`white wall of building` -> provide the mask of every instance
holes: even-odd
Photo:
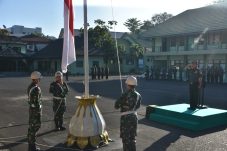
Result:
[[[33,33],[43,34],[42,33],[42,28],[38,27],[32,28],[25,27],[20,25],[15,25],[9,28],[6,29],[10,32],[11,37],[12,36],[20,37],[22,36],[29,35]]]

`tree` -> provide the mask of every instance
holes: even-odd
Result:
[[[118,44],[119,57],[122,58],[126,53],[125,46],[120,44],[119,46]]]
[[[111,34],[110,36],[109,30],[106,25],[101,25],[103,26],[96,25],[98,26],[93,27],[95,28],[91,28],[87,31],[89,31],[89,42],[91,42],[92,46],[91,46],[92,48],[101,49],[106,41],[111,41],[112,39]]]
[[[103,57],[105,64],[109,64],[107,63],[111,60],[115,60],[117,59],[116,56],[116,51],[114,43],[112,39],[112,36],[111,39],[107,39],[103,44],[102,51],[103,49],[104,55],[104,59]]]
[[[46,36],[42,33],[39,33],[35,32],[30,34],[38,37],[44,37]]]
[[[102,27],[106,27],[105,23],[106,22],[100,19],[96,19],[98,20],[94,20],[94,23],[98,26]]]
[[[116,60],[116,51],[114,42],[111,35],[109,31],[108,25],[105,24],[107,23],[101,20],[102,19],[98,19],[94,21],[96,25],[94,28],[89,28],[88,31],[89,38],[88,40],[89,48],[92,48],[100,51],[103,52],[104,56],[104,61],[107,65],[110,60]],[[81,38],[79,39],[83,39],[84,34],[81,34]],[[80,32],[83,32],[83,30],[81,27]],[[115,23],[114,21],[113,24]]]
[[[135,34],[139,32],[139,29],[142,24],[140,20],[137,20],[137,18],[131,18],[127,20],[124,24],[133,34]]]
[[[115,25],[117,25],[117,21],[111,20],[113,21],[108,21],[108,23],[110,26]]]
[[[138,59],[142,58],[144,53],[144,49],[141,45],[137,44],[132,44],[130,47],[130,56],[132,56],[134,61],[136,62],[138,68],[139,63],[138,65]]]
[[[133,57],[134,55],[135,60],[136,59],[142,58],[144,53],[144,49],[141,45],[137,44],[132,44],[130,47],[130,52]]]
[[[117,25],[117,21],[113,21],[115,20],[111,21],[108,21],[108,28],[110,29],[114,28],[111,26],[116,25]]]
[[[164,13],[156,14],[153,16],[152,16],[151,20],[153,25],[156,25],[162,23],[167,20],[171,18],[172,17],[174,16],[171,14],[167,14],[165,11]]]
[[[5,29],[1,29],[0,27],[0,36],[9,36],[9,31]]]
[[[141,27],[139,28],[142,30],[148,30],[152,28],[153,26],[154,28],[154,23],[153,25],[152,21],[148,20],[144,20]]]

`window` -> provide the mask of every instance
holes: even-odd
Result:
[[[220,42],[220,34],[218,34],[216,33],[214,37],[214,41],[216,45],[217,44]]]
[[[182,37],[183,38],[179,38],[179,46],[184,46],[184,38]]]
[[[224,32],[222,35],[222,43],[227,43],[227,32]]]
[[[220,35],[217,33],[209,33],[208,36],[208,44],[213,45],[214,44],[218,44],[220,41]]]
[[[171,38],[170,43],[171,48],[172,47],[176,47],[176,38]]]
[[[173,59],[172,61],[171,59],[171,65],[174,65],[175,64]]]
[[[99,61],[93,61],[93,66],[94,66],[98,67],[99,65]]]
[[[195,46],[194,43],[194,39],[196,39],[192,36],[191,36],[189,37],[188,38],[188,50],[193,50]]]
[[[27,48],[31,50],[33,49],[33,45],[27,45]]]
[[[13,47],[12,49],[16,51],[21,51],[21,47]]]
[[[199,38],[198,45],[204,45],[204,39],[202,37],[200,40]]]
[[[155,39],[152,39],[152,51],[155,51]]]
[[[76,67],[83,67],[83,61],[76,61]]]

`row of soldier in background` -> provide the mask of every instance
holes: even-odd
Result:
[[[154,69],[151,65],[150,69],[148,66],[146,66],[145,71],[145,76],[146,80],[150,79],[161,80],[173,80],[188,81],[189,69],[182,67],[173,66],[169,68],[162,68],[154,67]],[[224,69],[220,66],[210,66],[212,67],[202,68],[201,71],[202,73],[206,82],[209,83],[223,83],[224,71]]]
[[[178,71],[176,67],[168,68],[164,68],[154,67],[154,69],[151,65],[150,70],[148,66],[146,66],[145,73],[145,77],[148,81],[148,79],[163,80],[177,80],[177,73]],[[182,81],[182,76],[180,76],[179,77]],[[180,69],[179,73],[182,73]]]
[[[109,69],[107,65],[104,69],[104,67],[100,67],[95,65],[91,67],[91,74],[92,80],[97,79],[103,79],[104,77],[105,74],[105,78],[108,79],[109,73]]]
[[[202,72],[204,75],[205,76],[206,74],[206,79],[207,83],[223,83],[224,69],[220,66],[210,66],[212,67],[208,67],[206,70],[206,68],[202,68]]]

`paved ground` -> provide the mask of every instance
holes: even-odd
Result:
[[[139,82],[138,91],[142,94],[143,100],[143,105],[139,111],[139,121],[137,143],[137,151],[162,151],[166,150],[171,151],[222,151],[227,150],[227,131],[225,126],[220,127],[200,132],[192,132],[174,127],[153,122],[148,121],[144,118],[146,105],[150,104],[163,105],[181,103],[187,102],[188,98],[188,87],[186,83],[173,81],[146,81],[140,78]],[[26,102],[27,98],[26,93],[26,88],[30,81],[29,77],[17,77],[5,78],[4,76],[0,78],[0,147],[0,151],[4,151],[7,149],[14,151],[26,151],[27,149],[26,139],[28,116],[28,107]],[[113,109],[114,100],[120,95],[120,83],[117,77],[112,77],[108,81],[104,80],[90,82],[90,93],[103,96],[97,102],[107,124],[107,130],[110,136],[114,141],[107,146],[98,149],[98,151],[118,151],[122,150],[121,140],[119,138],[119,112]],[[67,135],[67,131],[63,132],[53,132],[54,127],[51,97],[48,91],[49,84],[53,79],[50,77],[45,77],[42,81],[41,86],[43,94],[43,122],[41,130],[39,131],[38,144],[43,150],[50,151],[54,151],[73,150],[64,148],[63,142],[65,142]],[[207,85],[205,95],[206,104],[212,107],[227,109],[227,105],[226,101],[227,95],[226,91],[227,85]],[[68,84],[71,90],[68,97],[67,108],[67,112],[65,118],[65,125],[68,125],[71,118],[75,111],[77,103],[74,97],[83,93],[83,84],[81,78],[71,78]]]

